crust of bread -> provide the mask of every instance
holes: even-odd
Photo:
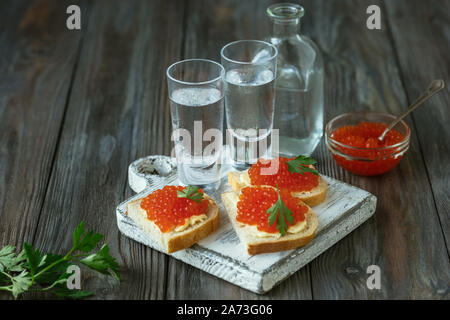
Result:
[[[325,182],[319,174],[319,185],[311,190],[310,191],[294,192],[290,193],[295,197],[298,197],[309,206],[315,206],[323,202],[326,198],[327,186]],[[248,175],[248,170],[240,172],[228,172],[228,181],[233,191],[238,192],[244,187],[251,186],[250,179]]]
[[[309,243],[314,238],[318,223],[317,216],[310,207],[309,210],[305,215],[307,224],[305,229],[298,233],[294,234],[288,234],[279,238],[263,238],[255,237],[250,233],[241,225],[236,221],[238,195],[234,192],[227,192],[222,195],[222,201],[235,230],[237,233],[240,240],[246,247],[248,254],[253,255],[288,250],[303,246]]]
[[[147,219],[147,212],[139,206],[142,199],[138,199],[130,202],[127,205],[127,215],[153,240],[158,243],[162,250],[169,254],[189,247],[206,237],[219,228],[219,210],[217,205],[212,198],[205,194],[204,197],[210,202],[206,214],[208,219],[195,224],[180,232],[172,231],[162,233],[160,230],[151,220]]]

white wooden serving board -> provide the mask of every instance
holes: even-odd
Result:
[[[261,294],[270,290],[279,283],[297,271],[340,240],[373,215],[376,207],[376,197],[366,191],[328,177],[323,176],[328,186],[327,197],[325,202],[313,208],[318,217],[319,225],[314,239],[306,246],[294,250],[250,256],[240,242],[221,203],[221,193],[230,191],[226,178],[227,170],[222,170],[223,174],[221,186],[216,192],[207,191],[218,204],[220,211],[220,226],[217,231],[190,248],[173,253],[171,256],[200,269],[248,290]],[[150,239],[146,235],[126,214],[126,203],[135,199],[144,197],[153,191],[167,185],[178,185],[175,160],[165,156],[151,156],[134,161],[129,167],[129,185],[137,194],[119,205],[116,210],[118,228],[123,234],[156,250],[162,251],[160,247]]]

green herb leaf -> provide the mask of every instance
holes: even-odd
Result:
[[[77,247],[79,244],[83,234],[85,233],[84,225],[84,221],[82,221],[75,229],[73,232],[73,247]]]
[[[182,190],[177,191],[177,197],[181,198],[185,198],[190,199],[198,203],[199,203],[202,201],[203,197],[203,193],[198,192],[199,188],[189,185]]]
[[[15,299],[22,293],[27,291],[29,289],[32,280],[28,272],[24,270],[18,275],[14,277],[12,277],[12,293]]]
[[[85,258],[80,260],[80,262],[92,269],[93,269],[103,274],[111,275],[120,280],[119,272],[119,268],[118,264],[114,258],[109,254],[109,248],[105,243],[97,253],[90,255]]]
[[[313,158],[306,156],[300,155],[293,160],[287,161],[288,169],[288,171],[291,173],[295,172],[300,174],[304,174],[304,172],[309,172],[314,174],[317,175],[319,174],[316,170],[309,167],[311,165],[313,165],[317,163]]]
[[[268,214],[269,225],[272,226],[276,222],[277,229],[283,237],[287,232],[288,226],[286,220],[293,226],[294,221],[292,212],[283,202],[280,195],[279,190],[277,184],[277,189],[278,199],[276,203],[267,210],[266,214]]]
[[[67,288],[67,279],[71,276],[67,272],[68,267],[74,263],[80,262],[92,269],[104,274],[111,275],[119,279],[119,266],[115,259],[109,254],[109,248],[105,243],[97,253],[90,253],[98,244],[103,237],[103,235],[89,231],[85,231],[83,221],[73,232],[74,245],[65,256],[50,253],[44,254],[38,250],[33,248],[30,243],[24,243],[24,249],[16,257],[15,252],[16,247],[10,246],[6,246],[0,250],[0,290],[5,291],[10,291],[15,298],[28,290],[53,292],[58,295],[75,299],[85,297],[91,295],[91,292],[79,290],[71,290]],[[72,254],[77,250],[81,251],[81,254]]]
[[[29,243],[25,242],[24,245],[24,250],[27,262],[28,262],[28,266],[32,276],[33,276],[37,273],[39,268],[43,266],[45,264],[46,256],[42,256],[42,255],[39,250],[34,250],[32,246]]]
[[[15,255],[14,250],[15,252],[15,247],[13,246],[7,245],[9,246],[6,246],[0,250],[0,269],[1,271],[8,270],[12,267],[11,266],[15,265]]]
[[[24,270],[24,265],[26,260],[24,250],[18,255],[16,257],[15,252],[16,247],[8,245],[0,250],[0,271],[16,272],[20,272]]]
[[[60,255],[56,255],[51,253],[46,254],[45,264],[39,269],[42,269],[53,264],[54,263],[59,262],[48,270],[41,274],[37,277],[35,279],[36,282],[42,285],[46,285],[51,284],[58,280],[62,274],[65,274],[66,270],[72,264],[68,261],[62,259],[64,258]]]
[[[73,236],[74,245],[74,249],[79,250],[83,252],[89,252],[93,250],[103,238],[103,234],[95,233],[92,231],[85,232],[84,226],[84,222],[81,222],[74,231]]]

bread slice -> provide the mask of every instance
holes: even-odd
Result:
[[[309,191],[291,192],[292,196],[297,197],[310,206],[315,206],[325,201],[326,197],[327,186],[325,182],[319,174],[319,182],[318,186]],[[248,170],[244,171],[238,172],[237,171],[228,173],[228,180],[229,184],[234,191],[238,192],[244,187],[251,186],[251,182],[250,178],[248,174]]]
[[[316,215],[310,207],[309,210],[305,215],[306,223],[306,227],[298,233],[292,234],[288,234],[282,237],[276,238],[264,238],[256,237],[251,233],[241,224],[236,220],[237,210],[237,203],[240,197],[234,192],[227,192],[222,195],[222,201],[235,230],[240,240],[246,247],[248,254],[253,255],[288,250],[303,246],[309,243],[314,238],[315,232],[318,226],[318,221]]]
[[[204,193],[204,198],[210,202],[206,213],[207,219],[190,226],[184,230],[179,232],[173,230],[165,233],[162,233],[158,227],[152,221],[148,219],[146,211],[140,207],[141,199],[139,199],[132,201],[127,204],[127,214],[149,237],[159,245],[164,252],[168,253],[172,253],[189,247],[206,237],[219,228],[219,212],[218,207],[212,198],[205,194]]]

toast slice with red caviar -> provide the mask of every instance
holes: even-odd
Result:
[[[319,185],[308,191],[293,191],[292,195],[300,199],[308,205],[313,207],[321,203],[326,200],[327,184],[320,175],[319,177]],[[248,170],[240,172],[228,172],[228,181],[233,191],[238,192],[244,187],[252,185],[250,178],[248,174]]]
[[[297,197],[310,206],[315,206],[325,201],[326,197],[327,189],[327,185],[323,178],[318,173],[318,185],[309,190],[305,191],[292,191],[291,194],[295,197]],[[238,192],[244,187],[253,185],[250,178],[249,174],[249,170],[238,172],[228,172],[228,181],[233,191]],[[306,166],[315,170],[315,166],[311,165]],[[300,173],[293,172],[292,175],[297,175]]]
[[[254,229],[249,229],[248,226],[238,221],[236,218],[238,214],[238,202],[240,201],[239,194],[232,192],[227,192],[222,194],[222,201],[234,228],[241,242],[245,247],[249,255],[253,255],[265,253],[269,253],[293,249],[307,245],[314,238],[316,230],[318,226],[318,220],[316,215],[312,209],[300,200],[299,200],[302,205],[306,206],[308,210],[304,214],[304,224],[303,229],[296,233],[287,233],[282,236],[280,234],[268,237],[266,232],[257,233],[260,232],[253,225]]]
[[[158,244],[163,251],[167,253],[171,253],[188,248],[202,239],[206,237],[218,229],[219,225],[219,210],[217,205],[213,199],[207,195],[203,194],[204,197],[209,203],[205,213],[206,219],[202,220],[190,225],[182,231],[177,231],[174,229],[167,232],[162,232],[160,229],[152,220],[148,219],[147,213],[141,206],[141,201],[144,199],[139,199],[132,201],[127,204],[127,214],[148,236],[151,239]]]

